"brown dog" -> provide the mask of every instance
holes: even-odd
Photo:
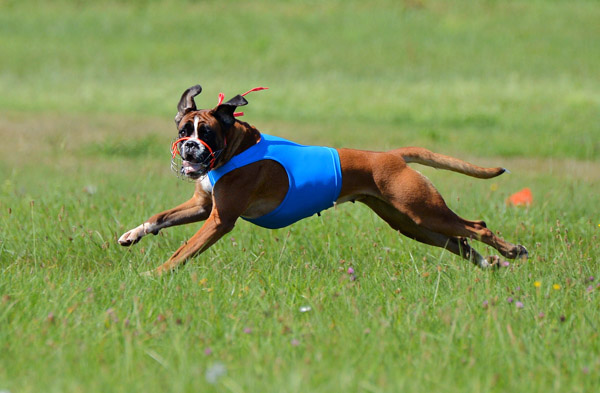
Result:
[[[259,148],[267,137],[248,124],[234,118],[235,108],[248,103],[241,95],[210,110],[197,110],[194,99],[202,90],[198,84],[185,91],[178,105],[178,112],[175,118],[180,138],[174,145],[175,151],[180,151],[183,162],[181,171],[184,175],[197,180],[194,194],[190,200],[172,209],[157,214],[119,238],[119,243],[124,246],[135,244],[147,233],[157,234],[162,228],[207,220],[198,232],[184,244],[163,264],[153,271],[159,274],[173,270],[194,256],[203,252],[232,229],[240,217],[270,228],[284,226],[335,204],[356,200],[367,205],[393,228],[408,237],[427,244],[444,248],[483,268],[499,264],[500,260],[497,256],[483,257],[468,244],[468,239],[476,239],[496,249],[506,258],[527,258],[526,247],[509,243],[496,236],[483,221],[471,221],[463,219],[450,210],[437,190],[424,176],[406,165],[416,163],[453,171],[479,178],[492,178],[506,171],[502,168],[482,168],[455,158],[434,153],[419,147],[402,148],[386,152],[376,152],[345,149],[317,148],[317,153],[326,155],[326,163],[316,162],[312,165],[312,155],[304,156],[304,149],[284,140],[274,143],[293,145],[291,152],[277,153],[293,158],[296,151],[302,155],[300,167],[330,168],[339,175],[330,182],[338,183],[335,192],[309,189],[295,199],[289,196],[294,188],[302,188],[300,177],[305,175],[293,175],[282,159],[275,153],[261,153]],[[278,211],[285,202],[287,209],[311,205],[313,199],[326,199],[326,205],[315,205],[313,211],[299,213],[279,223],[260,221]],[[258,152],[250,163],[235,165],[215,181],[214,174],[235,162],[243,153]],[[316,177],[312,171],[305,176],[310,182]]]

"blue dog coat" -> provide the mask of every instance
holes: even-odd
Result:
[[[261,134],[261,140],[255,145],[235,156],[224,165],[208,172],[209,181],[213,187],[223,175],[233,170],[261,160],[272,160],[278,162],[286,170],[289,181],[289,189],[281,204],[270,213],[254,219],[242,218],[259,226],[272,229],[281,228],[333,206],[341,191],[342,179],[340,161],[338,152],[334,148],[315,146],[305,146],[271,135]]]

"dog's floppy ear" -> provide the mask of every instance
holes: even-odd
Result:
[[[177,126],[185,114],[191,111],[195,111],[197,108],[195,102],[193,98],[202,92],[202,87],[198,84],[187,89],[183,94],[178,104],[178,112],[174,119]]]
[[[235,121],[234,113],[237,107],[247,105],[248,101],[241,95],[237,95],[228,101],[220,105],[214,109],[214,114],[215,118],[224,125],[226,129],[227,129],[233,125]]]

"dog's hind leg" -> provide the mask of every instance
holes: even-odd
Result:
[[[452,214],[445,217],[447,218],[440,221],[439,216],[433,215],[427,215],[420,225],[430,228],[435,228],[435,231],[451,237],[455,237],[473,239],[480,241],[494,248],[504,257],[509,259],[524,258],[528,258],[528,252],[524,246],[520,245],[516,245],[506,241],[497,236],[489,229],[484,221],[472,221],[464,219],[447,209]],[[489,257],[493,259],[498,257]]]
[[[359,200],[368,206],[394,229],[406,236],[422,243],[438,247],[443,248],[471,262],[481,268],[486,268],[490,266],[489,261],[472,248],[466,239],[446,235],[432,231],[417,224],[409,217],[399,211],[394,207],[388,203],[380,199],[373,197],[367,197]]]
[[[503,257],[511,259],[522,258],[526,259],[528,256],[528,251],[523,245],[516,245],[506,241],[497,236],[491,231],[483,221],[470,221],[458,217],[463,225],[462,236],[476,239],[496,249]]]
[[[386,200],[396,209],[408,217],[421,228],[452,238],[463,238],[479,240],[497,249],[504,257],[512,259],[520,257],[527,258],[527,251],[524,246],[511,244],[500,238],[487,228],[483,221],[471,221],[461,218],[448,207],[440,194],[429,180],[418,172],[406,166],[402,171],[401,176],[396,177],[396,181],[387,181],[378,184],[382,199]]]

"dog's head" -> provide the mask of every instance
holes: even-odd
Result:
[[[178,129],[178,136],[172,147],[173,159],[179,153],[182,159],[181,168],[177,168],[178,172],[192,179],[198,179],[214,168],[220,155],[227,145],[227,132],[235,123],[234,113],[236,108],[247,104],[246,99],[240,95],[236,96],[212,109],[198,110],[195,103],[194,98],[203,90],[199,84],[186,90],[183,94],[178,105],[178,112],[174,119]]]

